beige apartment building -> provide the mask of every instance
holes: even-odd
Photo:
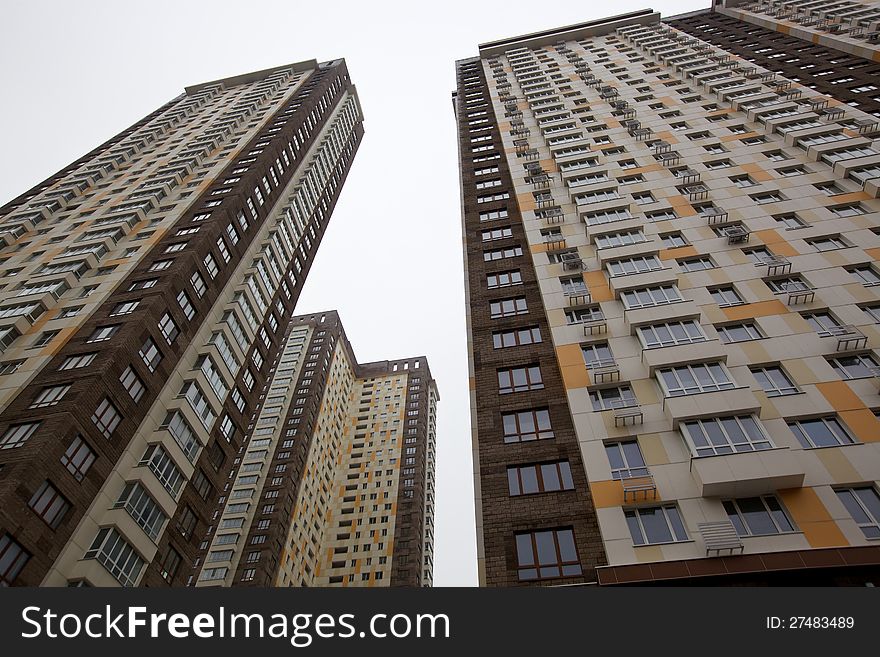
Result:
[[[287,337],[262,396],[266,398],[252,428],[224,503],[215,515],[218,530],[206,544],[198,586],[432,586],[433,534],[437,390],[425,357],[358,364],[337,313],[329,312],[293,317]]]
[[[880,582],[880,391],[880,287],[880,147],[873,105],[839,100],[747,59],[752,46],[740,53],[674,28],[649,9],[620,16],[481,44],[478,57],[458,61],[455,98],[462,186],[480,577],[482,585],[675,583],[680,584],[863,584]],[[841,55],[880,61],[872,25],[842,37],[851,47]],[[695,33],[715,34],[713,19],[698,13],[668,20]],[[723,1],[726,15],[758,10]]]

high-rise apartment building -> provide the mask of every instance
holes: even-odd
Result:
[[[361,110],[343,59],[322,63],[308,61],[197,85],[0,210],[0,585],[181,585],[187,582],[202,542],[214,526],[211,516],[253,422],[272,365],[285,345],[293,308],[363,134]]]
[[[480,579],[483,585],[598,583],[604,585],[659,582],[685,584],[764,583],[858,584],[880,582],[880,396],[878,388],[880,333],[880,227],[878,123],[875,117],[737,55],[661,22],[658,13],[643,11],[482,44],[477,57],[458,61],[454,105],[459,129]],[[869,31],[858,48],[873,48]]]
[[[238,459],[214,520],[217,530],[206,538],[198,586],[431,586],[433,569],[433,516],[437,389],[424,357],[358,364],[335,311],[294,317],[260,397],[261,406]]]

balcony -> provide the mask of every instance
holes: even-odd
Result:
[[[578,253],[565,253],[560,256],[560,264],[562,264],[564,270],[569,271],[582,271],[586,269],[586,265]]]
[[[672,367],[688,363],[713,362],[727,362],[727,352],[720,340],[709,340],[705,340],[688,343],[646,348],[642,350],[641,360],[647,367],[652,376],[657,369]]]
[[[705,217],[708,225],[718,225],[726,223],[728,221],[729,215],[727,211],[714,205],[701,211],[701,215]]]
[[[745,243],[749,241],[750,237],[750,231],[744,226],[740,224],[725,227],[722,232],[725,237],[727,237],[728,243],[732,245],[735,244]]]
[[[681,395],[664,397],[662,404],[664,411],[676,427],[682,421],[701,418],[713,418],[734,414],[739,415],[757,413],[761,410],[760,401],[749,387],[731,387],[725,389]]]
[[[836,352],[842,352],[861,349],[866,347],[867,343],[867,336],[856,327],[851,325],[832,326],[825,330],[823,337],[833,337],[837,338]]]
[[[794,454],[788,449],[783,448],[701,457],[692,457],[691,462],[691,471],[703,497],[748,497],[771,493],[781,489],[798,488],[803,485],[805,473]]]
[[[536,218],[543,220],[548,225],[554,225],[564,222],[564,213],[561,207],[557,205],[551,207],[539,210],[536,214]]]
[[[565,237],[560,234],[552,234],[545,236],[543,243],[547,252],[554,252],[561,251],[566,249],[566,242]]]
[[[650,500],[657,500],[657,488],[652,474],[646,475],[621,477],[624,503],[643,501],[648,501],[650,496]],[[629,474],[630,470],[625,472]]]
[[[755,263],[754,267],[767,267],[766,276],[772,276],[790,273],[792,264],[786,257],[774,254],[768,257],[762,258],[759,262]]]
[[[811,303],[815,298],[815,288],[809,287],[802,283],[789,284],[784,282],[781,286],[783,292],[787,294],[787,305],[801,305]]]
[[[707,557],[713,552],[719,557],[722,551],[726,551],[732,556],[735,549],[742,553],[744,547],[741,539],[737,533],[736,529],[730,520],[723,521],[698,523],[698,530],[704,542]]]
[[[644,414],[639,404],[634,399],[616,399],[610,404],[613,411],[614,423],[615,427],[632,426],[644,423]]]
[[[591,361],[587,364],[587,368],[590,374],[591,380],[596,384],[613,382],[620,379],[620,372],[619,365],[613,357]]]
[[[570,287],[564,290],[563,293],[569,306],[582,306],[591,303],[591,294],[587,286]]]

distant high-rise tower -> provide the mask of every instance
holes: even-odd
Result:
[[[880,228],[878,120],[841,96],[830,97],[740,56],[719,37],[713,45],[662,23],[657,12],[643,11],[482,44],[477,57],[458,61],[454,104],[459,131],[480,575],[482,585],[598,583],[880,584],[880,397],[878,391],[880,332]],[[851,85],[876,40],[876,7],[866,8],[869,25],[841,36],[854,71],[832,64],[828,83]],[[689,32],[716,34],[703,14],[678,20]],[[869,95],[874,85],[864,80],[849,92]],[[823,44],[831,28],[811,40]],[[821,25],[842,24],[825,16]]]
[[[252,423],[272,366],[286,342],[293,309],[363,134],[361,110],[343,59],[322,63],[308,61],[194,86],[138,123],[0,209],[0,519],[0,585],[183,585],[189,579],[201,543],[212,540],[217,497],[227,494],[228,478]]]
[[[261,395],[262,405],[253,423],[215,520],[217,531],[208,539],[198,578],[199,586],[431,586],[433,569],[433,512],[437,390],[425,357],[358,364],[335,311],[294,317]]]

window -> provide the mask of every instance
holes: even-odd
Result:
[[[846,270],[852,274],[854,278],[865,286],[872,286],[880,284],[880,277],[871,265],[863,265]]]
[[[626,309],[632,309],[648,307],[667,304],[682,301],[681,295],[677,287],[673,285],[665,285],[661,286],[628,290],[621,292],[621,298]]]
[[[90,354],[80,354],[76,356],[68,356],[58,368],[60,370],[72,370],[91,365],[98,353],[92,353]]]
[[[192,408],[195,412],[206,429],[210,429],[216,417],[209,403],[200,386],[194,380],[186,383],[182,389],[180,394],[186,398]]]
[[[139,304],[138,300],[135,301],[123,302],[116,305],[110,314],[110,316],[115,316],[120,315],[129,314],[135,310]]]
[[[522,256],[523,252],[521,246],[516,246],[510,248],[490,250],[483,252],[484,257],[484,261],[489,262],[495,260],[505,259]]]
[[[714,262],[708,257],[701,257],[697,258],[693,258],[676,261],[682,269],[687,272],[701,271],[715,268]]]
[[[509,491],[510,496],[525,495],[544,492],[554,492],[564,490],[572,490],[574,486],[568,460],[550,463],[526,465],[507,468]]]
[[[657,256],[653,255],[647,256],[640,256],[608,262],[607,267],[611,276],[619,276],[640,273],[662,269],[662,265]]]
[[[87,340],[88,343],[91,343],[109,340],[119,329],[120,325],[109,325],[111,326],[100,327],[95,330]]]
[[[169,313],[165,312],[161,318],[158,324],[160,330],[168,343],[168,344],[172,344],[180,332],[176,324],[171,317]]]
[[[162,358],[161,354],[152,338],[147,338],[139,351],[140,356],[150,372],[154,372],[158,364]]]
[[[789,214],[777,215],[773,217],[776,222],[784,226],[788,230],[793,230],[806,227],[808,224],[802,220],[796,215],[792,213],[787,213]]]
[[[745,188],[753,186],[757,184],[748,174],[732,177],[730,179],[736,187],[741,188]]]
[[[112,576],[124,586],[128,587],[134,586],[145,562],[135,551],[133,547],[125,541],[115,528],[106,527],[100,529],[90,548],[84,555],[84,559],[95,559],[105,567]]]
[[[519,579],[523,581],[581,575],[582,571],[576,549],[573,530],[569,528],[515,534]]]
[[[626,232],[616,233],[596,236],[595,243],[598,249],[609,248],[640,243],[646,241],[644,234],[640,231],[636,230]]]
[[[781,278],[765,279],[766,286],[775,294],[788,293],[810,290],[811,288],[808,283],[799,276],[795,275]]]
[[[540,343],[542,340],[539,327],[535,326],[526,328],[493,333],[493,340],[494,348],[504,348],[536,343]]]
[[[846,217],[862,215],[866,213],[866,211],[862,205],[858,203],[851,203],[853,204],[848,204],[831,207],[828,208],[832,213],[839,217]]]
[[[794,531],[794,526],[776,497],[771,494],[766,496],[736,499],[723,501],[723,505],[730,521],[736,529],[738,535],[743,537],[773,535]]]
[[[678,215],[671,209],[667,208],[646,213],[645,216],[648,221],[654,222],[673,219],[677,218]]]
[[[177,300],[187,319],[190,320],[195,316],[196,312],[192,305],[188,295],[187,295],[185,291],[180,291],[177,296]]]
[[[18,575],[29,559],[31,555],[8,533],[4,533],[0,539],[0,587],[7,587],[14,583]]]
[[[863,486],[836,490],[837,496],[860,528],[866,538],[871,539],[880,538],[880,496],[872,486]],[[0,543],[0,555],[3,555],[2,541]]]
[[[727,287],[722,287],[709,290],[712,299],[721,307],[725,307],[743,304],[744,302],[740,297],[732,286]]]
[[[807,321],[820,337],[828,337],[840,326],[840,322],[833,316],[828,311],[823,312],[803,313],[802,317]]]
[[[134,371],[132,367],[128,366],[123,372],[119,380],[120,381],[135,403],[139,402],[145,391],[145,387],[143,383]]]
[[[671,397],[717,391],[736,387],[735,382],[731,380],[724,366],[720,363],[706,363],[683,365],[671,368],[661,369],[657,372],[657,378],[666,395]]]
[[[518,297],[514,298],[506,299],[490,302],[490,314],[491,318],[498,318],[514,316],[528,313],[527,305],[525,297]]]
[[[519,270],[511,270],[513,271],[501,272],[487,275],[487,288],[492,289],[522,284],[522,277]]]
[[[596,389],[589,392],[593,411],[600,411],[637,406],[638,402],[629,384],[616,387]]]
[[[805,241],[819,252],[847,248],[849,245],[838,235],[834,236],[830,236],[808,239]]]
[[[880,367],[880,365],[871,354],[857,354],[851,356],[829,357],[828,361],[834,369],[841,379],[849,380],[874,377]]]
[[[638,335],[645,349],[705,341],[706,339],[700,328],[699,323],[694,320],[684,320],[637,327]]]
[[[541,375],[540,367],[536,365],[531,366],[501,369],[497,372],[499,388],[499,393],[502,394],[532,390],[542,389],[544,387]]]
[[[70,385],[62,385],[49,387],[42,389],[38,395],[30,405],[31,409],[53,406],[60,402],[70,388]]]
[[[495,229],[481,232],[482,242],[504,239],[512,237],[512,227],[502,227]]]
[[[109,439],[121,420],[121,416],[115,406],[106,397],[98,406],[91,418],[94,423],[104,436]]]
[[[862,307],[862,310],[867,314],[871,321],[880,324],[880,305],[872,305],[868,306]]]
[[[166,582],[171,583],[181,563],[182,559],[179,553],[173,548],[169,546],[168,550],[165,554],[161,562],[160,572],[162,577]]]
[[[550,439],[554,437],[548,409],[531,409],[529,410],[502,414],[502,420],[505,443],[526,442],[536,440]]]
[[[647,468],[637,440],[631,440],[606,444],[605,449],[612,471],[612,478],[616,480],[645,476],[649,473]]]
[[[782,368],[778,366],[765,366],[750,369],[768,397],[773,397],[794,394],[800,392],[796,385],[792,382],[788,376]]]
[[[682,433],[688,440],[697,457],[770,449],[772,444],[765,434],[754,416],[744,415],[708,419],[690,420],[683,422],[681,426]]]
[[[61,462],[74,477],[78,481],[82,481],[89,469],[96,459],[95,453],[81,437],[77,435],[68,447],[65,453],[61,458]]]
[[[686,246],[688,243],[680,233],[668,233],[660,236],[664,248],[674,248]]]
[[[750,195],[750,198],[758,204],[763,204],[783,201],[787,199],[777,190]]]
[[[687,541],[688,537],[676,506],[672,505],[625,510],[624,514],[635,546],[659,544]]]
[[[114,503],[113,508],[124,508],[128,513],[153,541],[157,540],[163,525],[167,518],[158,505],[140,483],[126,483],[124,488],[118,500]]]
[[[854,439],[835,416],[830,416],[821,418],[805,419],[800,419],[788,422],[789,427],[805,449],[820,447],[836,446],[856,443]]]
[[[64,516],[71,507],[67,499],[48,481],[44,481],[31,498],[28,505],[41,519],[53,529],[57,528]]]

